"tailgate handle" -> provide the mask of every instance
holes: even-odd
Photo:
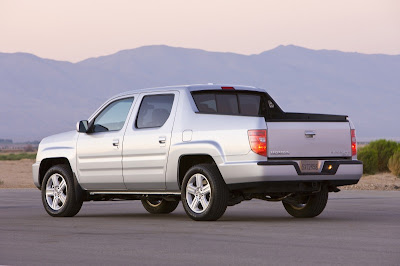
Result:
[[[316,135],[315,131],[311,130],[307,131],[305,131],[305,137],[308,138],[314,138],[315,134]]]

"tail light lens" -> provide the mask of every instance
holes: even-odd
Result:
[[[252,151],[258,154],[263,156],[267,156],[267,131],[265,130],[249,130],[248,133],[249,140],[250,146]]]
[[[351,129],[351,144],[352,156],[358,155],[357,154],[357,147],[356,138],[355,129]]]

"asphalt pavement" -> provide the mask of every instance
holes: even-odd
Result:
[[[319,217],[310,219],[296,219],[288,215],[280,202],[268,202],[252,200],[229,208],[221,219],[215,222],[196,222],[189,219],[180,205],[176,211],[167,215],[153,215],[146,212],[139,201],[97,202],[86,202],[77,216],[70,218],[54,218],[47,215],[42,206],[39,189],[0,189],[0,265],[108,264],[155,265],[400,265],[400,191],[345,191],[330,195],[330,199],[325,210]]]

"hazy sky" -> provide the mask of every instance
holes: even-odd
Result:
[[[344,0],[327,1],[315,0],[278,0],[274,1],[236,0],[203,0],[199,1],[185,0],[148,1],[118,0],[70,0],[66,1],[44,0],[0,0],[0,52],[30,52],[42,57],[76,62],[86,58],[109,54],[125,49],[130,49],[146,45],[161,44],[214,51],[233,52],[245,54],[254,54],[271,49],[281,44],[293,44],[314,49],[333,49],[352,52],[373,53],[400,54],[400,0]]]

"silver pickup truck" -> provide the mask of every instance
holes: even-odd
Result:
[[[295,217],[315,217],[323,211],[328,199],[328,192],[339,192],[338,186],[357,184],[362,174],[363,166],[357,157],[355,129],[347,116],[297,113],[284,112],[265,90],[252,87],[208,84],[202,85],[176,86],[138,90],[120,94],[108,100],[87,120],[78,122],[76,130],[44,138],[40,143],[36,161],[33,165],[33,182],[41,191],[44,208],[50,216],[75,216],[85,201],[100,201],[117,199],[140,200],[149,213],[171,213],[181,201],[188,216],[195,220],[218,220],[228,207],[253,198],[268,201],[281,201],[289,214]]]

